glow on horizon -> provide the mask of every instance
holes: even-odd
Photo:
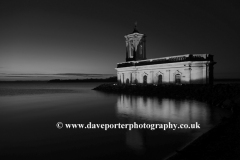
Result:
[[[169,1],[163,2],[147,2],[139,3],[137,8],[135,3],[122,0],[118,2],[86,1],[53,1],[49,0],[47,3],[44,1],[17,1],[13,3],[9,1],[2,2],[0,6],[1,13],[0,18],[1,23],[0,28],[0,75],[1,80],[4,74],[47,74],[70,73],[107,74],[116,74],[115,68],[117,63],[125,61],[126,50],[124,36],[132,31],[136,20],[138,21],[138,31],[147,35],[146,50],[146,54],[147,58],[155,58],[187,54],[201,54],[205,53],[214,55],[214,59],[217,63],[214,70],[216,78],[240,78],[239,65],[239,32],[238,13],[233,3],[226,3],[219,2],[217,5],[209,1],[206,6],[210,6],[209,8],[201,7],[196,2],[186,3],[181,1],[173,2]],[[222,18],[222,10],[223,6],[228,12],[224,13],[225,17]]]
[[[46,81],[54,79],[68,80],[83,79],[92,79],[90,78],[97,79],[107,78],[115,76],[117,75],[112,74],[93,74],[69,73],[62,73],[60,74],[0,74],[0,81]]]

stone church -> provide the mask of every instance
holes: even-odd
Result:
[[[190,54],[174,56],[149,59],[146,58],[146,35],[139,33],[135,24],[134,30],[132,33],[125,36],[126,42],[126,62],[117,63],[117,74],[118,82],[122,84],[157,84],[155,85],[164,84],[213,84],[213,65],[217,63],[213,61],[213,55],[207,54]]]

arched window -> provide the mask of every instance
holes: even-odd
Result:
[[[175,77],[175,83],[177,84],[181,84],[181,75],[180,74],[176,74]]]
[[[130,83],[133,83],[132,78],[132,73],[130,73]]]
[[[131,58],[131,45],[129,45],[129,53],[128,51],[129,55],[129,58]]]
[[[140,50],[139,51],[141,56],[142,54],[143,50],[142,52],[143,48],[141,44],[140,46]]]
[[[133,41],[131,41],[133,40],[129,41],[129,58],[133,58]]]
[[[119,77],[118,83],[121,84],[121,74]]]
[[[143,78],[143,84],[147,84],[147,75],[144,75]]]
[[[162,84],[162,75],[160,73],[158,76],[158,84]]]
[[[126,84],[129,84],[129,79],[127,77],[126,82]]]

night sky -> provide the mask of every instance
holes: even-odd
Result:
[[[125,61],[125,42],[124,35],[131,33],[134,27],[134,23],[137,21],[139,32],[147,35],[146,48],[147,46],[147,58],[154,58],[187,54],[213,54],[216,62],[215,69],[215,78],[240,78],[240,5],[235,1],[197,1],[193,0],[189,1],[183,0],[150,1],[110,0],[78,0],[74,1],[68,0],[18,0],[14,1],[8,0],[0,0],[0,80],[44,80],[56,78],[67,79],[71,79],[91,77],[102,77],[116,74],[116,63]]]

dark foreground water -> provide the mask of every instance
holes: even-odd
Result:
[[[109,94],[104,93],[92,90],[91,89],[99,85],[99,83],[39,83],[0,83],[0,92],[0,157],[7,158],[37,158],[42,159],[63,158],[98,159],[102,158],[121,159],[163,159],[180,149],[210,129],[219,122],[221,118],[230,115],[222,110],[216,109],[212,109],[205,103],[189,100],[160,99],[149,97]],[[87,124],[90,122],[94,124],[140,123],[161,124],[173,123],[182,124],[200,123],[200,129],[169,129],[165,130],[161,129],[157,129],[153,131],[149,129],[135,129],[130,131],[127,129],[109,129],[106,131],[103,129],[66,129],[64,126],[61,130],[56,127],[56,122],[61,122],[64,124]]]

